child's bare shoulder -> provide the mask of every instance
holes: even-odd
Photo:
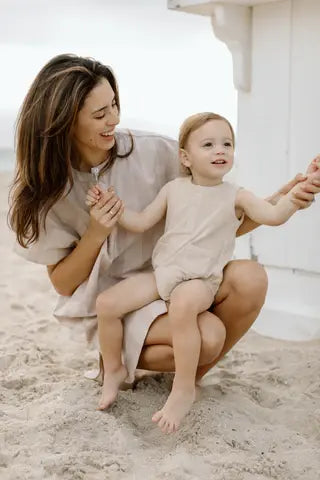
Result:
[[[167,181],[167,185],[173,186],[183,184],[190,180],[189,179],[189,178],[184,176],[180,176],[168,182]]]

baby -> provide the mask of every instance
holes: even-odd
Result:
[[[166,433],[175,432],[195,400],[195,381],[200,351],[201,341],[197,320],[198,314],[210,308],[222,279],[223,269],[233,256],[236,233],[245,215],[260,224],[279,226],[287,221],[298,208],[291,200],[292,192],[284,195],[276,205],[272,205],[245,189],[224,180],[224,176],[232,169],[234,158],[234,132],[228,120],[214,113],[200,113],[187,118],[181,127],[179,137],[179,154],[181,163],[187,174],[167,183],[160,191],[155,199],[141,212],[131,211],[125,207],[119,223],[123,228],[135,232],[142,232],[149,229],[166,216],[165,232],[155,246],[152,258],[153,272],[146,272],[124,280],[100,294],[97,309],[99,338],[104,370],[104,383],[99,408],[104,410],[115,400],[120,386],[128,374],[121,358],[122,336],[122,317],[131,311],[138,309],[160,297],[167,302],[171,327],[175,365],[175,375],[171,392],[162,409],[155,413],[152,419]],[[97,202],[103,193],[97,184],[88,191],[87,203],[92,206]],[[310,164],[307,174],[320,176],[319,157]]]

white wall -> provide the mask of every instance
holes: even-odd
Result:
[[[320,97],[319,81],[320,71],[320,2],[316,0],[287,0],[254,7],[253,14],[252,88],[250,93],[239,93],[238,141],[239,181],[260,194],[268,194],[298,172],[305,170],[307,164],[320,150],[319,123]],[[320,334],[320,258],[319,249],[320,227],[320,201],[318,200],[309,210],[297,214],[284,226],[273,228],[263,227],[252,233],[251,238],[245,238],[238,242],[238,256],[251,252],[267,267],[270,283],[266,306],[261,317],[261,329],[267,324],[267,330],[288,338],[304,329],[304,338]]]
[[[236,120],[236,92],[232,83],[232,59],[224,44],[215,39],[208,18],[200,17],[195,18],[167,10],[166,0],[64,0],[2,0],[0,6],[0,63],[1,67],[0,86],[0,148],[13,144],[13,122],[27,89],[40,68],[53,56],[59,53],[69,52],[94,57],[113,67],[119,81],[122,110],[122,125],[158,131],[176,136],[180,124],[186,116],[197,111],[212,110],[227,116],[235,126]]]

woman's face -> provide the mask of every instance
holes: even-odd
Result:
[[[83,107],[79,112],[73,132],[75,145],[81,156],[92,166],[97,165],[106,159],[106,151],[109,151],[113,146],[115,141],[114,134],[116,125],[119,123],[119,112],[115,100],[115,94],[109,83],[106,79],[101,79],[101,82],[94,87],[85,100]]]

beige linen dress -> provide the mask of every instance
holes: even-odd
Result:
[[[243,218],[237,219],[235,212],[235,198],[240,187],[227,181],[215,186],[203,186],[194,184],[191,176],[177,178],[168,184],[166,221],[164,233],[156,244],[152,258],[158,291],[162,299],[168,300],[173,289],[183,281],[199,278],[204,280],[212,295],[212,302],[221,282],[223,274],[223,269],[232,257],[235,244],[236,233]]]
[[[86,320],[87,329],[93,330],[96,325],[95,303],[98,294],[120,280],[142,271],[150,270],[152,251],[164,228],[164,222],[160,222],[147,232],[139,234],[126,231],[116,226],[103,245],[87,280],[80,285],[70,297],[59,296],[54,315],[61,321]],[[119,196],[131,210],[142,211],[155,197],[164,184],[177,177],[179,172],[178,149],[177,142],[167,137],[145,132],[131,131],[134,142],[133,152],[127,158],[117,158],[112,167],[101,175],[101,182],[106,186],[114,186]],[[89,209],[85,204],[86,194],[92,182],[92,174],[73,170],[74,186],[68,194],[54,205],[47,216],[45,228],[41,232],[38,241],[26,249],[16,245],[16,252],[28,260],[45,265],[55,264],[68,255],[85,232],[89,222]],[[123,358],[129,373],[127,381],[132,381],[145,337],[151,324],[157,316],[167,312],[164,300],[158,300],[124,317],[124,331]],[[120,130],[115,134],[120,154],[129,151],[131,143],[128,132]]]

